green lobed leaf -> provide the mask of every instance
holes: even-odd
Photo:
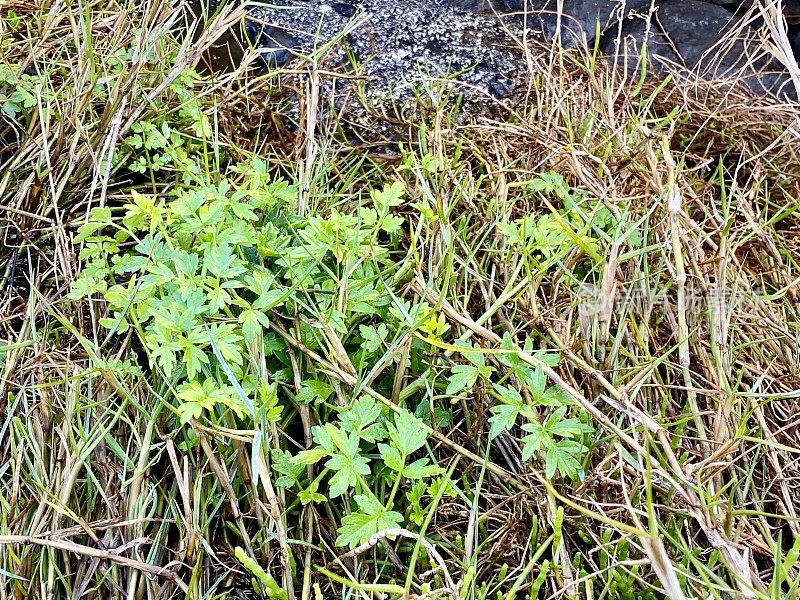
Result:
[[[374,535],[385,530],[398,528],[402,524],[403,516],[395,511],[388,510],[375,497],[364,495],[356,495],[354,499],[359,508],[354,512],[343,517],[342,524],[338,530],[339,535],[335,542],[337,546],[347,546],[354,548],[366,542]]]
[[[402,409],[394,416],[394,423],[387,423],[387,432],[392,444],[404,457],[408,457],[414,452],[424,446],[427,440],[428,433],[421,421],[412,414],[407,409]]]

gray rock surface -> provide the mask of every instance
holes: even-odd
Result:
[[[679,2],[663,2],[652,14],[646,13],[625,20],[622,27],[622,46],[618,49],[616,36],[605,37],[600,50],[609,55],[616,56],[629,68],[637,68],[643,43],[647,42],[647,58],[652,69],[659,73],[671,68],[692,70],[699,75],[712,76],[730,81],[740,81],[759,94],[767,93],[797,98],[786,68],[763,50],[756,30],[744,24],[733,14],[721,6],[696,0],[683,0]],[[730,42],[719,44],[722,36],[730,36]]]
[[[273,62],[282,63],[290,56],[317,56],[346,71],[354,64],[359,65],[351,71],[365,82],[365,92],[374,100],[389,97],[394,99],[410,97],[416,85],[426,80],[452,78],[454,84],[473,102],[507,95],[520,81],[524,65],[520,45],[515,39],[522,39],[523,29],[515,19],[503,20],[494,14],[479,14],[451,0],[278,0],[272,7],[265,5],[251,9],[252,31],[267,46],[264,54]],[[334,44],[331,51],[319,52],[329,44]]]
[[[541,12],[541,17],[545,34],[549,38],[554,37],[559,31],[562,45],[569,47],[592,41],[595,37],[596,33],[614,29],[632,13],[640,9],[650,6],[651,0],[563,0],[560,10],[558,0],[550,0],[540,5],[533,5],[533,9]]]
[[[556,0],[449,0],[450,4],[469,10],[511,15],[516,15],[518,19],[524,19],[529,27],[542,31],[549,40],[560,32],[562,45],[573,46],[586,40],[592,40],[597,30],[603,31],[615,25],[632,11],[650,5],[651,0],[564,0],[560,2]]]
[[[334,40],[340,39],[342,51],[332,59],[343,67],[351,57],[359,64],[358,74],[370,81],[366,91],[373,96],[401,98],[411,93],[414,85],[426,79],[453,76],[453,82],[470,102],[487,96],[503,97],[510,93],[524,75],[525,66],[520,43],[526,30],[529,36],[552,39],[559,30],[561,43],[567,47],[593,38],[596,30],[608,29],[651,0],[564,0],[561,14],[558,0],[480,0],[274,0],[269,4],[256,5],[250,12],[247,35],[261,48],[267,64],[281,66],[294,56],[307,56]]]
[[[768,57],[753,57],[757,36],[754,28],[744,28],[744,34],[713,62],[703,57],[725,35],[740,24],[733,11],[749,0],[562,0],[436,0],[275,0],[251,8],[246,31],[271,66],[286,64],[294,58],[315,57],[326,70],[348,74],[334,84],[326,79],[323,92],[341,105],[342,99],[357,91],[361,102],[374,107],[391,104],[394,111],[412,97],[421,84],[435,80],[464,96],[467,103],[480,108],[512,94],[527,76],[521,40],[553,37],[560,30],[560,41],[567,46],[594,39],[599,30],[601,51],[620,57],[623,65],[635,69],[643,42],[647,40],[647,57],[654,71],[664,71],[667,65],[740,80],[758,93],[795,94],[785,68]],[[621,48],[617,47],[618,38],[624,41]]]

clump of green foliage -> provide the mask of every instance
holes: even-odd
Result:
[[[331,207],[325,215],[295,215],[298,186],[270,176],[267,163],[257,157],[230,170],[230,176],[202,185],[178,186],[169,198],[134,191],[117,216],[110,208],[95,208],[76,237],[84,267],[69,296],[74,300],[86,297],[104,301],[106,314],[99,321],[112,336],[135,330],[148,364],[173,389],[174,415],[182,425],[196,420],[215,425],[251,427],[287,419],[287,401],[314,405],[331,419],[311,429],[314,446],[294,454],[277,446],[269,452],[277,486],[296,494],[301,504],[328,502],[353,493],[354,511],[342,517],[336,544],[354,548],[379,532],[409,525],[400,506],[418,526],[422,523],[421,499],[442,471],[434,455],[417,456],[426,447],[429,429],[419,418],[429,418],[429,404],[399,408],[396,414],[367,393],[334,400],[334,382],[315,370],[302,371],[298,390],[285,396],[296,380],[286,342],[270,325],[291,316],[299,322],[299,344],[313,353],[338,338],[350,364],[361,370],[385,359],[394,341],[414,331],[437,338],[448,330],[426,302],[412,305],[399,298],[396,277],[402,265],[397,242],[405,221],[391,210],[404,201],[405,188],[398,180],[365,194],[361,205],[350,209]],[[586,440],[593,430],[584,419],[566,416],[571,409],[566,395],[547,384],[544,372],[518,361],[510,336],[497,358],[506,371],[501,378],[479,346],[456,340],[456,347],[465,361],[454,364],[441,387],[448,398],[470,393],[479,384],[488,386],[497,402],[490,419],[492,439],[520,424],[525,433],[522,460],[543,459],[547,478],[580,476]],[[153,153],[162,150],[168,137],[146,126],[142,127],[164,143],[155,144],[139,139],[129,147]],[[376,380],[373,389],[390,394],[391,376]],[[165,161],[131,158],[155,172]],[[527,401],[509,380],[513,377],[526,390]],[[323,464],[314,478],[307,466]],[[438,414],[447,423],[447,409]],[[380,494],[385,484],[391,492]]]

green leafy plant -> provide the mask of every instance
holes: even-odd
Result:
[[[298,189],[268,175],[266,164],[257,158],[218,181],[190,187],[178,186],[171,199],[133,192],[119,219],[108,208],[96,208],[76,236],[86,266],[71,290],[70,298],[91,297],[103,300],[108,313],[100,321],[114,335],[135,329],[151,367],[164,376],[174,391],[176,416],[181,424],[205,420],[232,425],[245,419],[278,422],[287,402],[280,398],[279,384],[293,377],[284,342],[270,330],[277,311],[304,314],[307,323],[300,328],[301,342],[309,348],[320,348],[319,331],[308,322],[324,323],[350,344],[354,365],[384,351],[399,328],[431,321],[442,334],[446,328],[424,303],[413,306],[400,300],[391,306],[385,290],[386,269],[395,268],[386,242],[398,234],[403,221],[389,211],[403,199],[403,187],[396,182],[369,193],[369,204],[347,213],[333,208],[325,218],[315,215],[302,219],[290,216]],[[403,485],[429,480],[443,471],[428,458],[415,456],[426,445],[427,433],[420,420],[405,409],[393,416],[365,394],[337,412],[338,419],[313,428],[314,446],[295,455],[276,447],[269,453],[278,488],[293,490],[303,504],[330,501],[351,495],[356,509],[342,518],[338,545],[356,545],[383,528],[402,525],[405,517],[392,508]],[[326,378],[306,373],[293,401],[324,408],[334,391]],[[153,150],[167,142],[167,129],[144,127],[154,142],[142,142],[142,149]],[[252,353],[255,349],[268,360],[269,381],[261,377]],[[388,481],[393,491],[383,502],[373,492],[377,481]],[[325,459],[320,475],[309,480],[307,467]],[[346,297],[336,297],[343,285],[348,289]]]
[[[358,510],[344,517],[336,541],[337,546],[349,546],[353,548],[368,541],[370,537],[382,531],[399,527],[403,520],[403,515],[395,511],[389,510],[374,496],[364,495],[357,495],[353,498],[358,506]]]
[[[79,256],[86,264],[69,297],[102,296],[110,313],[100,322],[115,334],[137,328],[151,363],[179,384],[179,397],[192,408],[182,409],[184,415],[197,416],[211,405],[224,405],[237,414],[243,413],[241,403],[223,370],[229,368],[249,397],[260,388],[249,365],[247,346],[261,340],[263,352],[276,357],[284,347],[268,330],[271,311],[279,307],[298,308],[297,289],[308,286],[316,289],[306,301],[314,306],[311,318],[327,322],[337,331],[346,334],[353,319],[365,342],[362,355],[378,351],[389,333],[386,323],[357,325],[358,320],[375,315],[389,303],[378,274],[382,264],[387,264],[388,249],[378,241],[380,233],[395,235],[400,224],[389,212],[401,192],[395,184],[371,195],[376,208],[362,207],[355,215],[333,210],[327,219],[316,216],[293,221],[283,215],[296,199],[297,189],[282,180],[271,181],[264,162],[256,158],[245,168],[235,168],[236,181],[225,178],[201,187],[177,188],[172,201],[134,192],[119,222],[106,207],[94,209],[88,222],[80,228],[75,241],[84,245]],[[324,399],[327,383],[309,379],[301,393]],[[348,288],[346,303],[335,302],[332,292],[345,282]],[[313,348],[318,344],[313,337],[305,340]],[[279,380],[285,364],[274,373]]]
[[[487,366],[485,362],[485,357],[479,348],[475,350],[471,344],[458,342],[456,345],[462,349],[462,356],[467,359],[468,363],[464,364],[458,364],[453,366],[447,387],[445,393],[449,395],[456,394],[464,390],[472,389],[475,385],[479,378],[488,379],[495,370],[492,366]]]
[[[547,377],[542,369],[533,367],[519,360],[512,338],[507,334],[495,359],[506,369],[503,380],[507,382],[512,376],[519,382],[519,388],[509,384],[491,380],[497,370],[486,364],[485,352],[469,344],[463,343],[457,344],[467,362],[453,366],[445,393],[450,394],[472,390],[479,381],[491,388],[491,394],[496,402],[491,408],[489,438],[494,439],[504,432],[509,431],[521,421],[521,429],[528,434],[522,438],[522,460],[526,461],[538,456],[544,460],[546,477],[551,480],[558,474],[570,479],[578,478],[582,472],[581,460],[588,450],[582,441],[593,432],[593,428],[585,421],[576,416],[567,417],[570,407],[569,398],[559,387],[547,385]],[[543,362],[553,364],[559,359],[556,355],[538,352],[534,354]],[[550,411],[542,421],[542,412]]]
[[[194,71],[186,68],[164,93],[169,96],[178,104],[173,114],[166,110],[154,118],[141,120],[132,125],[130,131],[115,152],[114,166],[124,165],[129,170],[137,173],[148,174],[153,178],[159,170],[177,174],[184,184],[201,183],[203,177],[202,158],[205,145],[212,136],[211,122],[204,112],[200,99],[191,91],[199,75]],[[111,57],[111,71],[118,70],[116,63],[130,60],[129,54],[119,54]],[[163,97],[160,101],[166,106],[168,101]]]
[[[0,111],[5,117],[22,121],[40,102],[44,105],[48,105],[54,97],[54,93],[46,80],[40,76],[22,72],[22,65],[10,65],[0,63]]]
[[[508,251],[517,253],[531,263],[531,267],[548,270],[575,248],[579,249],[594,260],[600,260],[596,230],[608,227],[611,217],[608,209],[598,202],[592,203],[588,197],[577,196],[572,192],[561,174],[551,171],[542,174],[531,182],[529,190],[545,201],[551,212],[544,214],[533,214],[527,215],[513,222],[500,222],[496,225],[500,233],[506,237]],[[563,208],[557,210],[548,200],[552,195]]]
[[[371,397],[362,396],[349,408],[341,412],[338,424],[330,423],[312,429],[316,447],[300,452],[293,462],[300,464],[314,464],[326,458],[324,467],[330,474],[329,498],[335,498],[352,490],[359,492],[353,497],[358,509],[343,518],[336,544],[355,547],[383,529],[397,528],[402,522],[404,516],[390,509],[396,494],[404,479],[410,482],[431,479],[444,471],[425,457],[411,460],[413,454],[420,450],[427,443],[427,432],[418,419],[404,408],[391,418],[384,417],[382,409]],[[385,504],[376,498],[366,477],[373,473],[374,463],[378,463],[385,476],[394,486]],[[367,458],[366,448],[379,450],[380,461]],[[424,491],[418,488],[416,492],[420,498]]]

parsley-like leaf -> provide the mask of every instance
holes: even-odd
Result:
[[[376,498],[365,495],[357,495],[353,498],[360,509],[343,517],[341,526],[338,531],[339,535],[336,540],[336,546],[349,546],[353,548],[366,542],[372,536],[387,529],[399,528],[404,518],[400,513],[386,509]]]

